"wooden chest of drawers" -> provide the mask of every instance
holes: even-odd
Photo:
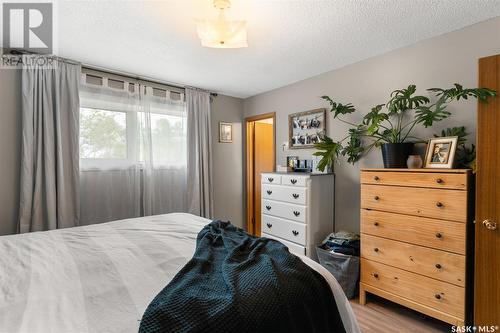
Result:
[[[471,198],[470,188],[471,176],[468,170],[394,169],[366,169],[361,171],[361,258],[360,303],[366,304],[366,292],[372,293],[452,324],[461,325],[471,320],[470,298],[472,277],[471,263],[472,257]]]
[[[333,231],[334,219],[334,174],[278,173],[263,173],[261,180],[262,211],[261,222],[262,236],[278,240],[287,246],[291,252],[316,259],[315,246],[321,242],[327,235]]]

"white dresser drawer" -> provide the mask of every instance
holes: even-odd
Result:
[[[299,245],[285,240],[275,236],[268,234],[263,233],[262,236],[271,239],[279,241],[287,247],[291,253],[298,255],[306,255],[306,248]]]
[[[291,204],[282,202],[263,199],[261,209],[263,214],[271,215],[304,223],[306,222],[306,218],[307,208],[304,206]]]
[[[266,173],[262,173],[261,176],[261,181],[262,183],[277,184],[281,184],[281,182],[282,176],[278,174]]]
[[[295,175],[283,175],[281,181],[282,185],[292,186],[303,187],[307,186],[307,181],[309,178],[309,176],[297,175],[293,174]]]
[[[265,199],[270,199],[275,200],[284,201],[297,204],[306,205],[307,203],[307,188],[303,187],[294,187],[278,185],[264,184],[262,186],[262,197]]]
[[[294,222],[271,216],[262,214],[262,232],[276,236],[305,246],[306,244],[306,224]]]

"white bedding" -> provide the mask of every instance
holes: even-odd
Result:
[[[63,332],[137,332],[142,315],[149,303],[168,283],[194,254],[196,235],[209,220],[188,214],[168,214],[52,231],[0,237],[0,332]],[[360,332],[349,303],[337,282],[330,273],[318,264],[304,257],[305,262],[324,276],[332,288],[347,332]]]

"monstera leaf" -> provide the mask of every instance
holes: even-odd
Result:
[[[477,99],[482,102],[487,102],[488,98],[497,96],[497,92],[493,90],[486,88],[464,89],[462,85],[455,83],[453,88],[447,89],[435,88],[431,88],[427,90],[436,94],[436,96],[444,96],[448,101],[464,99],[467,100],[469,96]]]
[[[434,104],[430,106],[420,106],[416,109],[415,114],[416,122],[422,124],[425,128],[432,126],[434,122],[442,121],[442,120],[447,118],[452,114],[446,110],[447,104],[445,96],[441,96],[438,101]]]
[[[413,96],[416,92],[416,85],[410,85],[405,89],[396,90],[391,93],[391,98],[386,105],[389,111],[389,115],[395,115],[415,108],[430,102],[429,98],[422,96]]]
[[[367,126],[366,132],[370,135],[374,135],[373,134],[378,132],[381,123],[389,119],[389,115],[386,113],[382,113],[381,111],[384,105],[383,103],[372,108],[371,112],[368,113],[363,119],[363,124]]]
[[[331,107],[331,108],[330,112],[334,113],[334,118],[336,118],[341,114],[343,115],[355,112],[355,110],[354,106],[350,103],[344,105],[340,103],[338,103],[334,101],[328,96],[322,96],[321,98],[324,100],[328,101]]]
[[[438,138],[439,137],[454,137],[454,136],[458,137],[458,145],[463,145],[467,142],[467,138],[466,137],[470,134],[466,132],[466,130],[465,126],[460,126],[462,127],[445,128],[447,129],[442,130],[440,134],[438,135],[435,134],[434,137]]]
[[[317,167],[320,171],[324,171],[328,166],[332,166],[334,163],[342,148],[342,145],[338,142],[334,142],[332,139],[325,135],[320,136],[321,141],[320,142],[313,144],[317,151],[312,154],[315,156],[320,156],[322,157]]]
[[[362,156],[366,149],[362,145],[362,137],[364,133],[364,130],[362,126],[358,126],[357,128],[353,128],[349,130],[349,140],[346,146],[342,149],[341,154],[348,157],[348,163],[355,164]]]

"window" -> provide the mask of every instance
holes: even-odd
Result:
[[[186,112],[182,94],[177,94],[171,100],[169,91],[162,90],[163,94],[158,94],[159,90],[141,85],[124,82],[120,85],[116,84],[114,80],[104,78],[96,81],[92,75],[82,80],[87,83],[81,86],[80,133],[80,162],[82,169],[106,169],[121,168],[142,165],[148,163],[156,168],[185,167],[187,158]]]
[[[106,110],[87,108],[80,108],[80,158],[85,159],[127,159],[127,153],[126,113]]]

